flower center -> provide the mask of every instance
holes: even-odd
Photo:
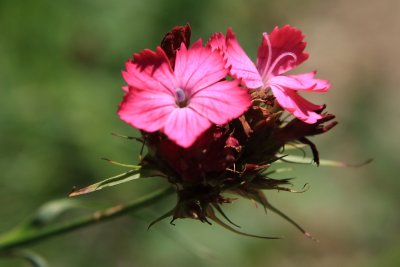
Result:
[[[175,97],[176,103],[178,107],[182,108],[187,106],[189,101],[188,100],[185,93],[183,89],[179,88],[177,88],[175,92]]]

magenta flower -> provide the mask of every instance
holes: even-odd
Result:
[[[222,125],[243,114],[251,104],[250,96],[247,91],[240,87],[237,80],[230,81],[224,80],[229,71],[224,67],[226,63],[221,55],[207,47],[203,47],[200,39],[188,50],[183,42],[176,54],[174,71],[164,51],[159,46],[156,51],[146,50],[134,55],[134,60],[126,62],[126,70],[122,74],[128,85],[123,89],[127,92],[119,108],[118,113],[121,119],[132,126],[147,132],[161,131],[170,139],[180,146],[186,148],[191,146],[201,134],[214,124]]]
[[[308,54],[303,52],[306,45],[303,41],[304,37],[301,31],[287,25],[280,29],[276,26],[270,34],[263,33],[262,44],[259,46],[256,64],[251,61],[239,44],[231,28],[227,30],[226,38],[220,33],[214,34],[209,40],[208,45],[214,50],[219,50],[227,60],[227,66],[231,67],[230,74],[236,78],[241,79],[243,85],[251,89],[259,88],[264,89],[270,88],[278,103],[285,109],[304,122],[312,124],[323,117],[314,111],[321,110],[322,105],[316,105],[308,101],[299,95],[296,91],[313,92],[325,92],[329,89],[330,85],[327,80],[314,79],[316,71],[298,75],[282,75],[300,64],[308,58]]]

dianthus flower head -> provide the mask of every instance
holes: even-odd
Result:
[[[285,161],[284,148],[303,144],[310,148],[315,164],[319,164],[319,155],[316,145],[308,138],[326,132],[336,125],[335,116],[325,112],[325,106],[312,104],[300,96],[297,91],[325,92],[330,86],[327,81],[314,78],[315,72],[296,75],[284,75],[309,57],[304,51],[305,45],[301,31],[289,26],[274,29],[269,35],[264,32],[255,65],[240,46],[231,28],[226,35],[215,33],[204,48],[200,39],[189,48],[191,32],[190,24],[175,27],[165,35],[160,46],[154,51],[146,49],[135,55],[126,64],[126,69],[122,73],[127,85],[123,87],[125,95],[118,112],[121,119],[141,131],[142,137],[138,138],[147,148],[147,155],[141,156],[140,167],[135,171],[143,177],[161,176],[174,185],[178,198],[174,208],[154,221],[151,225],[172,215],[172,222],[179,218],[190,218],[209,223],[213,221],[237,233],[242,233],[219,218],[221,215],[230,225],[236,226],[223,212],[222,206],[235,200],[225,196],[225,192],[249,199],[275,212],[294,225],[306,235],[311,236],[290,218],[269,203],[262,190],[298,192],[289,188],[291,179],[275,179],[270,176],[281,170],[274,168],[276,161]],[[296,117],[289,120],[284,115],[278,104]],[[94,191],[92,186],[78,192]],[[110,180],[115,184],[115,177]]]
[[[329,89],[330,85],[327,80],[314,79],[316,71],[298,75],[283,75],[288,71],[299,65],[308,58],[308,54],[304,52],[306,44],[303,40],[304,38],[301,31],[287,25],[281,28],[275,27],[271,34],[263,33],[261,45],[259,46],[256,64],[253,63],[240,46],[231,28],[229,28],[225,37],[220,33],[214,34],[210,39],[208,44],[213,50],[217,50],[221,52],[227,60],[227,64],[230,68],[230,74],[236,78],[241,79],[243,85],[251,89],[266,89],[270,88],[278,103],[282,107],[304,122],[312,124],[323,117],[315,111],[321,110],[322,106],[311,103],[299,95],[296,91],[313,92],[325,92]]]
[[[200,39],[188,49],[184,42],[176,52],[174,70],[167,56],[161,47],[157,47],[156,51],[146,50],[134,55],[134,60],[126,62],[126,70],[122,74],[128,85],[123,89],[127,92],[119,108],[118,114],[122,120],[135,127],[146,132],[152,132],[161,131],[171,140],[180,146],[186,148],[191,146],[199,136],[214,124],[221,125],[242,115],[251,104],[250,96],[247,91],[240,87],[237,80],[229,81],[225,79],[229,71],[225,68],[226,63],[222,56],[217,51],[213,51],[208,47],[203,47]]]
[[[307,187],[300,191],[291,189],[291,178],[274,178],[273,175],[288,170],[279,167],[278,163],[305,163],[309,159],[290,154],[291,149],[309,149],[316,165],[347,166],[343,163],[330,161],[320,162],[318,149],[310,138],[327,132],[336,125],[335,116],[325,111],[326,105],[314,105],[298,95],[297,91],[325,92],[330,86],[327,81],[314,78],[315,72],[293,75],[283,75],[288,71],[300,64],[308,58],[308,54],[304,53],[305,43],[301,31],[289,26],[274,29],[269,35],[264,33],[255,65],[248,57],[240,46],[231,28],[226,35],[215,33],[204,48],[200,39],[189,48],[191,32],[190,24],[175,27],[165,35],[160,46],[153,51],[147,49],[135,55],[126,64],[126,69],[122,73],[127,85],[123,87],[125,94],[118,111],[120,118],[127,123],[141,130],[141,137],[124,137],[137,140],[147,147],[147,153],[140,156],[139,165],[113,163],[131,168],[129,171],[70,193],[70,197],[84,194],[140,178],[161,177],[171,184],[177,195],[176,205],[151,223],[149,227],[163,219],[172,217],[171,224],[177,219],[190,218],[211,224],[211,221],[239,234],[268,239],[276,237],[254,235],[240,232],[221,207],[236,200],[225,195],[230,194],[251,200],[274,212],[293,225],[307,236],[313,238],[300,225],[270,203],[264,191],[273,190],[299,193],[306,191]],[[288,119],[278,104],[296,117]]]

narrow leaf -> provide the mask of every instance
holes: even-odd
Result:
[[[100,190],[106,187],[109,187],[117,185],[137,179],[141,177],[140,169],[135,169],[106,179],[102,181],[80,189],[73,189],[73,191],[68,195],[71,197],[85,194]]]
[[[141,166],[137,165],[132,165],[128,164],[120,163],[116,161],[105,158],[100,158],[103,160],[107,161],[107,162],[118,166],[125,167],[129,168],[134,169],[136,170],[141,168]]]
[[[311,164],[313,163],[313,159],[309,157],[304,157],[293,155],[289,155],[277,154],[277,155],[280,159],[275,162],[280,163],[288,163],[307,164]],[[358,164],[351,164],[343,162],[338,161],[321,159],[319,163],[320,166],[339,167],[360,167],[369,163],[372,162],[372,159],[369,159],[362,163]]]

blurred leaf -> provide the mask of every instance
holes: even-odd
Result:
[[[42,226],[46,224],[48,224],[52,222],[61,215],[69,210],[73,209],[74,208],[80,207],[80,205],[77,201],[69,199],[58,199],[60,200],[56,200],[48,202],[42,205],[32,219],[30,224],[33,226]]]
[[[7,256],[20,258],[25,260],[31,264],[31,266],[36,267],[47,267],[48,265],[44,258],[36,253],[32,251],[24,250],[15,250],[3,255]]]
[[[84,227],[117,217],[150,204],[174,192],[173,187],[168,187],[156,191],[133,202],[123,205],[120,204],[103,210],[97,211],[89,215],[81,216],[79,218],[60,223],[56,223],[52,226],[39,228],[30,223],[15,227],[15,228],[1,235],[0,236],[0,255],[7,255],[10,253],[10,249],[25,245],[30,243],[37,242],[43,239],[47,238],[71,231],[79,228]]]
[[[47,226],[54,222],[58,218],[63,214],[68,211],[72,209],[80,208],[81,206],[78,201],[69,199],[61,199],[57,200],[50,201],[42,205],[32,217],[27,220],[20,223],[15,226],[10,230],[0,235],[0,251],[3,247],[1,246],[13,240],[20,239],[21,237],[28,236],[38,231],[44,230],[45,232]],[[43,266],[41,265],[33,265],[36,266]]]

